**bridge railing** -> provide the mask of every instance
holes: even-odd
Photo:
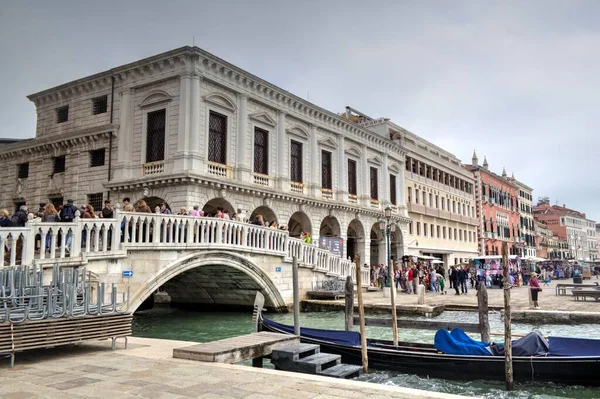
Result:
[[[192,249],[217,249],[234,248],[238,250],[282,256],[289,261],[295,256],[301,264],[313,266],[315,270],[336,277],[354,276],[355,266],[353,262],[311,244],[305,244],[302,240],[290,237],[288,231],[275,229],[229,220],[215,218],[116,211],[116,219],[85,219],[77,217],[73,222],[43,222],[39,219],[30,219],[25,227],[0,228],[0,252],[2,265],[30,264],[35,261],[40,262],[54,262],[67,261],[83,256],[87,258],[119,256],[125,255],[127,250],[159,249],[163,248]],[[368,285],[370,272],[363,270],[363,285]]]

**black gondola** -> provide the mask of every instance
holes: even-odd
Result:
[[[391,341],[367,339],[369,368],[394,371],[437,378],[460,380],[504,380],[504,356],[451,355],[439,352],[432,344],[399,343],[398,347],[394,347]],[[513,364],[514,380],[521,382],[549,382],[569,385],[600,386],[600,340],[574,339],[569,345],[579,355],[575,356],[513,356]],[[301,328],[301,342],[320,345],[323,352],[342,355],[342,362],[361,365],[360,333],[351,331],[324,330]],[[258,312],[258,330],[289,334],[293,334],[293,327],[284,325],[265,318]],[[594,353],[594,356],[582,356],[581,353]]]

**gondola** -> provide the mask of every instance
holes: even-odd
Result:
[[[367,339],[369,368],[387,370],[436,378],[459,380],[504,380],[505,370],[505,356],[481,355],[461,355],[441,353],[434,345],[400,342],[396,348],[391,341]],[[550,382],[558,384],[589,386],[600,386],[600,340],[568,338],[555,338],[557,348],[544,356],[513,356],[513,365],[514,381],[523,382]],[[307,328],[301,328],[301,341],[305,343],[319,344],[322,352],[342,355],[342,362],[361,365],[360,333],[351,331],[326,330]],[[293,334],[294,328],[265,318],[259,310],[256,315],[257,330],[288,334]]]

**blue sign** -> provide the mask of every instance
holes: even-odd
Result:
[[[276,271],[275,269],[276,272],[281,272],[281,266],[276,267]]]
[[[122,272],[122,275],[125,279],[126,276],[128,278],[133,276],[133,271],[131,270],[126,270]]]

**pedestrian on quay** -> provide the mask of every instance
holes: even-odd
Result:
[[[435,272],[439,288],[439,292],[443,295],[447,293],[445,289],[445,280],[443,275],[439,273]]]
[[[456,266],[451,266],[450,279],[455,290],[455,295],[460,295],[458,283],[459,279],[458,278],[458,273],[455,267]]]
[[[467,272],[465,268],[459,267],[458,273],[457,274],[461,289],[461,293],[466,295],[468,291],[467,290],[467,282],[466,284],[467,278]]]
[[[537,273],[533,272],[531,275],[531,278],[529,282],[530,290],[530,294],[531,300],[533,303],[533,309],[540,309],[540,306],[538,304],[538,296],[539,292],[542,292],[542,289],[540,285],[537,277],[538,277]]]

